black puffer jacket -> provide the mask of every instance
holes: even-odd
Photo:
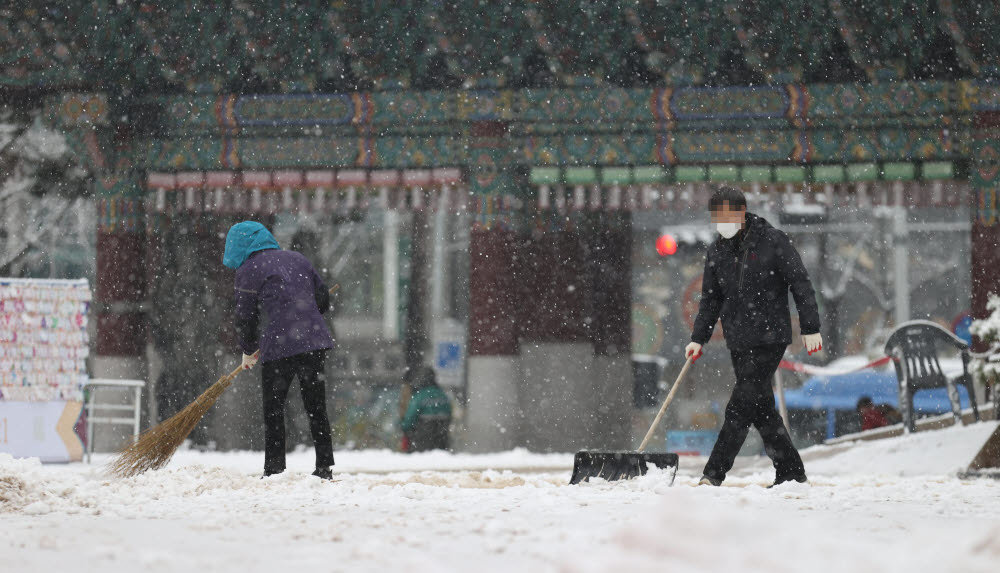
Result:
[[[791,344],[792,332],[787,291],[792,292],[799,314],[801,334],[812,334],[820,332],[820,319],[814,291],[800,256],[785,233],[775,228],[761,217],[747,212],[745,229],[731,239],[719,238],[709,247],[706,259],[699,312],[694,324],[691,340],[703,345],[710,340],[716,323],[720,317],[728,348],[737,350],[772,344]]]

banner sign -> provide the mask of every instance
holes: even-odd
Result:
[[[81,400],[81,385],[87,380],[86,359],[89,353],[87,325],[91,293],[86,280],[0,279],[0,401],[18,401]]]
[[[40,402],[25,402],[4,400],[0,402],[0,453],[6,453],[18,458],[38,458],[43,462],[63,462],[78,461],[82,459],[83,445],[76,431],[76,426],[82,410],[82,402],[57,400]]]

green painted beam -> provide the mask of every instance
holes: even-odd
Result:
[[[568,167],[565,172],[565,183],[570,184],[592,184],[598,182],[598,175],[596,167]]]
[[[800,182],[804,182],[806,179],[807,171],[805,167],[799,166],[780,166],[775,168],[775,181],[783,183]]]
[[[606,167],[601,170],[601,182],[604,184],[612,184],[627,185],[633,182],[632,170],[627,167]]]
[[[862,163],[858,164],[851,164],[847,166],[847,176],[850,181],[873,181],[879,178],[880,172],[877,164],[873,163]]]
[[[633,168],[633,181],[636,183],[658,183],[668,181],[668,174],[664,167],[658,166],[646,166],[642,167],[637,167]]]
[[[916,164],[912,163],[906,163],[892,162],[883,164],[882,175],[883,179],[895,181],[902,180],[908,181],[916,178]]]
[[[955,167],[952,161],[947,162],[927,162],[922,164],[922,178],[928,180],[955,179]]]
[[[706,180],[706,169],[702,166],[677,166],[675,169],[675,178],[677,182],[701,182]]]
[[[708,167],[708,180],[714,182],[736,182],[740,180],[739,167],[735,165],[712,165]]]
[[[843,182],[846,176],[844,167],[840,165],[818,165],[813,167],[813,181],[821,183],[834,183]]]
[[[949,161],[920,163],[902,162],[888,162],[880,166],[875,163],[864,163],[840,165],[784,166],[758,165],[712,165],[708,166],[682,165],[673,168],[675,177],[670,176],[671,169],[663,166],[607,167],[599,170],[594,167],[567,167],[564,174],[558,167],[533,167],[530,172],[531,182],[535,184],[589,184],[597,182],[607,185],[620,184],[662,183],[674,180],[678,182],[734,182],[755,183],[812,181],[818,183],[836,183],[848,181],[901,180],[912,180],[918,177],[929,180],[955,179],[955,164]]]
[[[561,182],[560,169],[557,167],[532,167],[530,174],[530,179],[532,184],[557,184]]]
[[[757,182],[762,183],[771,182],[773,179],[773,171],[771,166],[763,166],[749,165],[743,167],[741,171],[741,181],[751,183]]]

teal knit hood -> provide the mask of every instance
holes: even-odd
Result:
[[[245,221],[236,224],[231,227],[227,235],[223,261],[224,266],[237,270],[253,252],[271,249],[280,249],[279,244],[265,226],[260,223],[252,221]]]

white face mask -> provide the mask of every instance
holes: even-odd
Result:
[[[729,239],[733,237],[737,234],[740,229],[740,224],[736,223],[716,223],[715,226],[718,233],[724,238]]]

